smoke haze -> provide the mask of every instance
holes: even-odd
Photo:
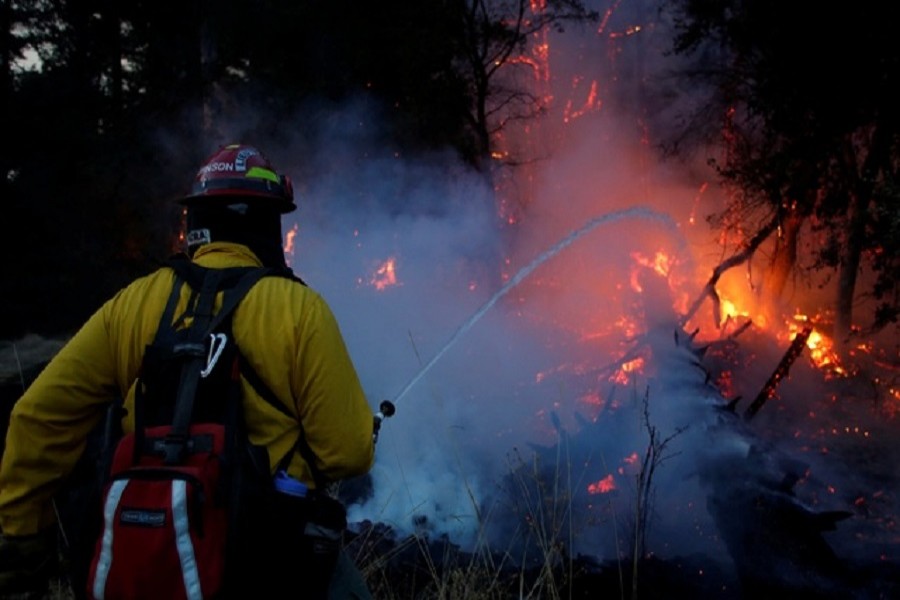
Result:
[[[469,549],[478,541],[480,510],[494,547],[508,545],[517,525],[506,503],[505,481],[537,447],[557,444],[561,431],[579,432],[581,420],[616,419],[599,429],[594,446],[571,448],[571,492],[587,503],[586,486],[612,475],[618,490],[594,502],[608,504],[601,514],[578,511],[579,524],[600,520],[578,536],[579,551],[616,552],[611,518],[627,516],[633,470],[624,460],[642,452],[647,443],[639,414],[643,389],[636,384],[631,397],[611,398],[603,369],[620,357],[628,336],[621,320],[645,315],[672,315],[672,299],[664,295],[649,309],[630,287],[636,254],[651,259],[657,251],[679,257],[677,268],[689,276],[694,268],[681,213],[692,207],[697,193],[657,166],[634,121],[598,110],[581,118],[556,153],[530,169],[530,198],[516,226],[503,226],[494,197],[484,181],[450,156],[398,157],[368,142],[379,137],[373,117],[351,106],[323,120],[314,151],[308,151],[299,211],[285,222],[286,230],[297,226],[292,267],[333,306],[374,411],[381,399],[397,400],[397,415],[385,422],[377,449],[372,499],[350,508],[350,521],[370,520],[389,524],[401,535],[418,532],[447,536]],[[516,274],[583,226],[609,216],[542,263],[506,293],[460,336],[453,337]],[[699,410],[711,401],[679,399],[678,409],[653,408],[653,418],[668,436],[688,422],[703,423]],[[393,259],[397,283],[378,290],[378,268]],[[671,505],[688,510],[690,489]],[[422,369],[440,352],[442,356],[423,374]],[[617,406],[616,417],[600,417]],[[419,376],[401,399],[396,396]],[[688,476],[678,467],[677,480]]]
[[[557,470],[572,504],[573,550],[605,559],[618,555],[635,496],[635,475],[649,443],[643,401],[646,396],[649,422],[668,443],[665,461],[655,474],[656,503],[650,548],[660,556],[698,552],[725,557],[722,540],[706,509],[706,491],[699,475],[714,449],[720,458],[747,454],[746,430],[722,419],[722,399],[693,354],[674,342],[675,308],[696,299],[723,251],[703,218],[723,202],[704,166],[665,164],[658,159],[639,119],[620,108],[652,65],[645,56],[635,79],[623,62],[637,51],[632,46],[612,60],[605,52],[606,38],[590,31],[564,35],[558,51],[574,51],[579,60],[562,68],[598,79],[602,102],[564,125],[562,109],[567,99],[584,106],[587,88],[567,75],[557,81],[555,108],[529,135],[507,140],[512,145],[536,144],[543,160],[517,171],[513,187],[522,197],[515,226],[504,222],[490,183],[461,164],[452,153],[399,157],[383,143],[377,113],[367,101],[315,112],[301,146],[269,150],[276,165],[286,165],[297,183],[299,210],[283,221],[292,238],[291,267],[328,301],[337,317],[374,412],[383,398],[397,402],[397,414],[384,423],[376,451],[372,497],[349,507],[350,522],[369,520],[390,525],[397,534],[445,535],[468,550],[481,543],[505,550],[523,535],[522,488],[515,488],[528,470]],[[739,393],[759,389],[784,349],[769,341],[759,352],[766,360],[734,385]],[[652,351],[639,373],[620,370],[638,334]],[[819,379],[810,374],[783,392],[815,397]],[[668,256],[665,280],[652,269],[653,258]],[[831,474],[825,471],[807,486],[814,496]],[[710,330],[715,328],[706,306],[695,320]],[[839,506],[853,491],[840,498],[822,498],[822,507]],[[523,268],[530,271],[515,286],[504,289]],[[593,222],[576,240],[566,238]],[[586,56],[598,63],[585,70]]]

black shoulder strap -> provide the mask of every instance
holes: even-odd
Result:
[[[180,294],[181,285],[187,283],[194,292],[199,289],[200,299],[196,301],[193,327],[195,332],[203,329],[196,325],[208,316],[200,313],[205,309],[204,294],[206,289],[212,289],[212,300],[214,301],[217,290],[224,287],[226,291],[221,309],[205,326],[205,335],[192,343],[202,345],[205,352],[205,339],[225,321],[250,289],[262,277],[270,275],[288,278],[305,286],[305,282],[286,267],[282,269],[249,267],[220,270],[206,269],[195,264],[185,257],[177,255],[167,263],[176,272],[176,281],[163,317],[163,323],[172,323],[174,307]],[[202,367],[202,351],[184,371],[176,405],[172,431],[173,447],[177,450],[180,438],[187,436],[193,406],[193,400]],[[283,414],[293,417],[292,413],[281,402],[246,359],[243,352],[239,351],[240,369],[243,376],[263,400]],[[299,434],[296,442],[285,456],[278,461],[279,468],[286,468],[295,452],[299,452],[307,463],[318,489],[323,489],[326,483],[324,476],[316,465],[316,456],[307,442],[302,424],[298,419]],[[213,287],[208,280],[211,271],[220,275]],[[240,277],[236,285],[229,285],[231,279],[236,275]]]
[[[207,269],[190,263],[176,262],[176,281],[184,280],[197,292],[196,279],[201,278],[197,300],[193,310],[193,320],[186,340],[176,344],[173,349],[174,356],[186,358],[180,377],[171,430],[165,441],[165,460],[168,465],[180,462],[187,441],[195,397],[201,374],[208,365],[212,341],[208,346],[207,341],[226,318],[228,318],[246,294],[258,280],[269,273],[267,269],[257,268],[236,270],[224,269]],[[219,311],[214,314],[214,306],[217,293],[225,287],[223,303]],[[240,277],[233,286],[225,285],[233,281],[235,277]],[[160,330],[164,329],[165,321],[160,326]]]
[[[323,490],[327,482],[316,464],[317,459],[314,452],[307,442],[302,422],[298,419],[299,432],[297,441],[283,457],[277,463],[279,469],[286,470],[295,452],[299,452],[309,467],[317,488]],[[241,353],[240,362],[241,373],[262,399],[282,413],[293,418],[294,416],[281,402]]]

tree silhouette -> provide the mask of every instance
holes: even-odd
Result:
[[[775,220],[769,269],[760,286],[764,293],[779,297],[797,263],[798,246],[804,233],[814,238],[815,262],[808,268],[836,272],[835,338],[838,343],[847,342],[854,324],[853,306],[865,295],[878,301],[872,326],[877,329],[896,320],[898,313],[897,283],[900,278],[897,179],[900,158],[897,79],[900,53],[892,37],[897,8],[866,0],[847,10],[825,10],[810,3],[740,2],[708,2],[687,0],[670,5],[677,31],[673,52],[695,59],[685,74],[715,91],[697,113],[719,115],[703,128],[695,127],[702,119],[689,120],[699,138],[724,140],[723,153],[712,161],[722,178],[735,191],[732,202],[716,222],[721,228],[740,227],[751,237]],[[671,141],[670,150],[690,139],[684,136]],[[862,281],[864,267],[875,275]]]
[[[468,128],[472,131],[474,160],[477,168],[485,172],[490,162],[498,134],[512,121],[527,120],[540,116],[546,107],[531,85],[522,84],[518,71],[531,68],[524,62],[513,60],[523,53],[535,34],[549,28],[562,29],[565,24],[597,20],[597,12],[589,11],[580,0],[550,0],[537,4],[523,0],[458,0],[454,4],[455,18],[460,21],[462,34],[458,42],[457,59],[458,69],[465,82],[470,105],[467,117]]]

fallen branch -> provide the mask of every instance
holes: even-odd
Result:
[[[802,351],[805,346],[807,341],[813,330],[812,326],[806,326],[794,339],[789,348],[783,357],[765,385],[745,412],[744,417],[745,421],[749,421],[760,410],[767,400],[775,395],[775,390],[782,379],[787,375],[790,368]]]
[[[686,314],[682,318],[682,325],[686,324],[695,314],[706,297],[710,298],[713,303],[715,321],[717,328],[721,320],[721,303],[716,287],[717,282],[726,271],[745,262],[750,259],[759,247],[778,227],[778,217],[776,214],[765,226],[760,229],[741,251],[725,260],[714,269],[712,275],[705,285],[703,290]]]

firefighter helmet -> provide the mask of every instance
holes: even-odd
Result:
[[[266,201],[255,203],[261,206],[267,205],[281,213],[287,213],[296,209],[292,184],[288,176],[277,173],[264,155],[256,147],[240,144],[231,144],[222,147],[207,159],[196,175],[190,194],[181,199],[181,203],[189,206],[194,205],[213,206],[224,200],[226,205],[239,196],[243,202],[259,199]]]

